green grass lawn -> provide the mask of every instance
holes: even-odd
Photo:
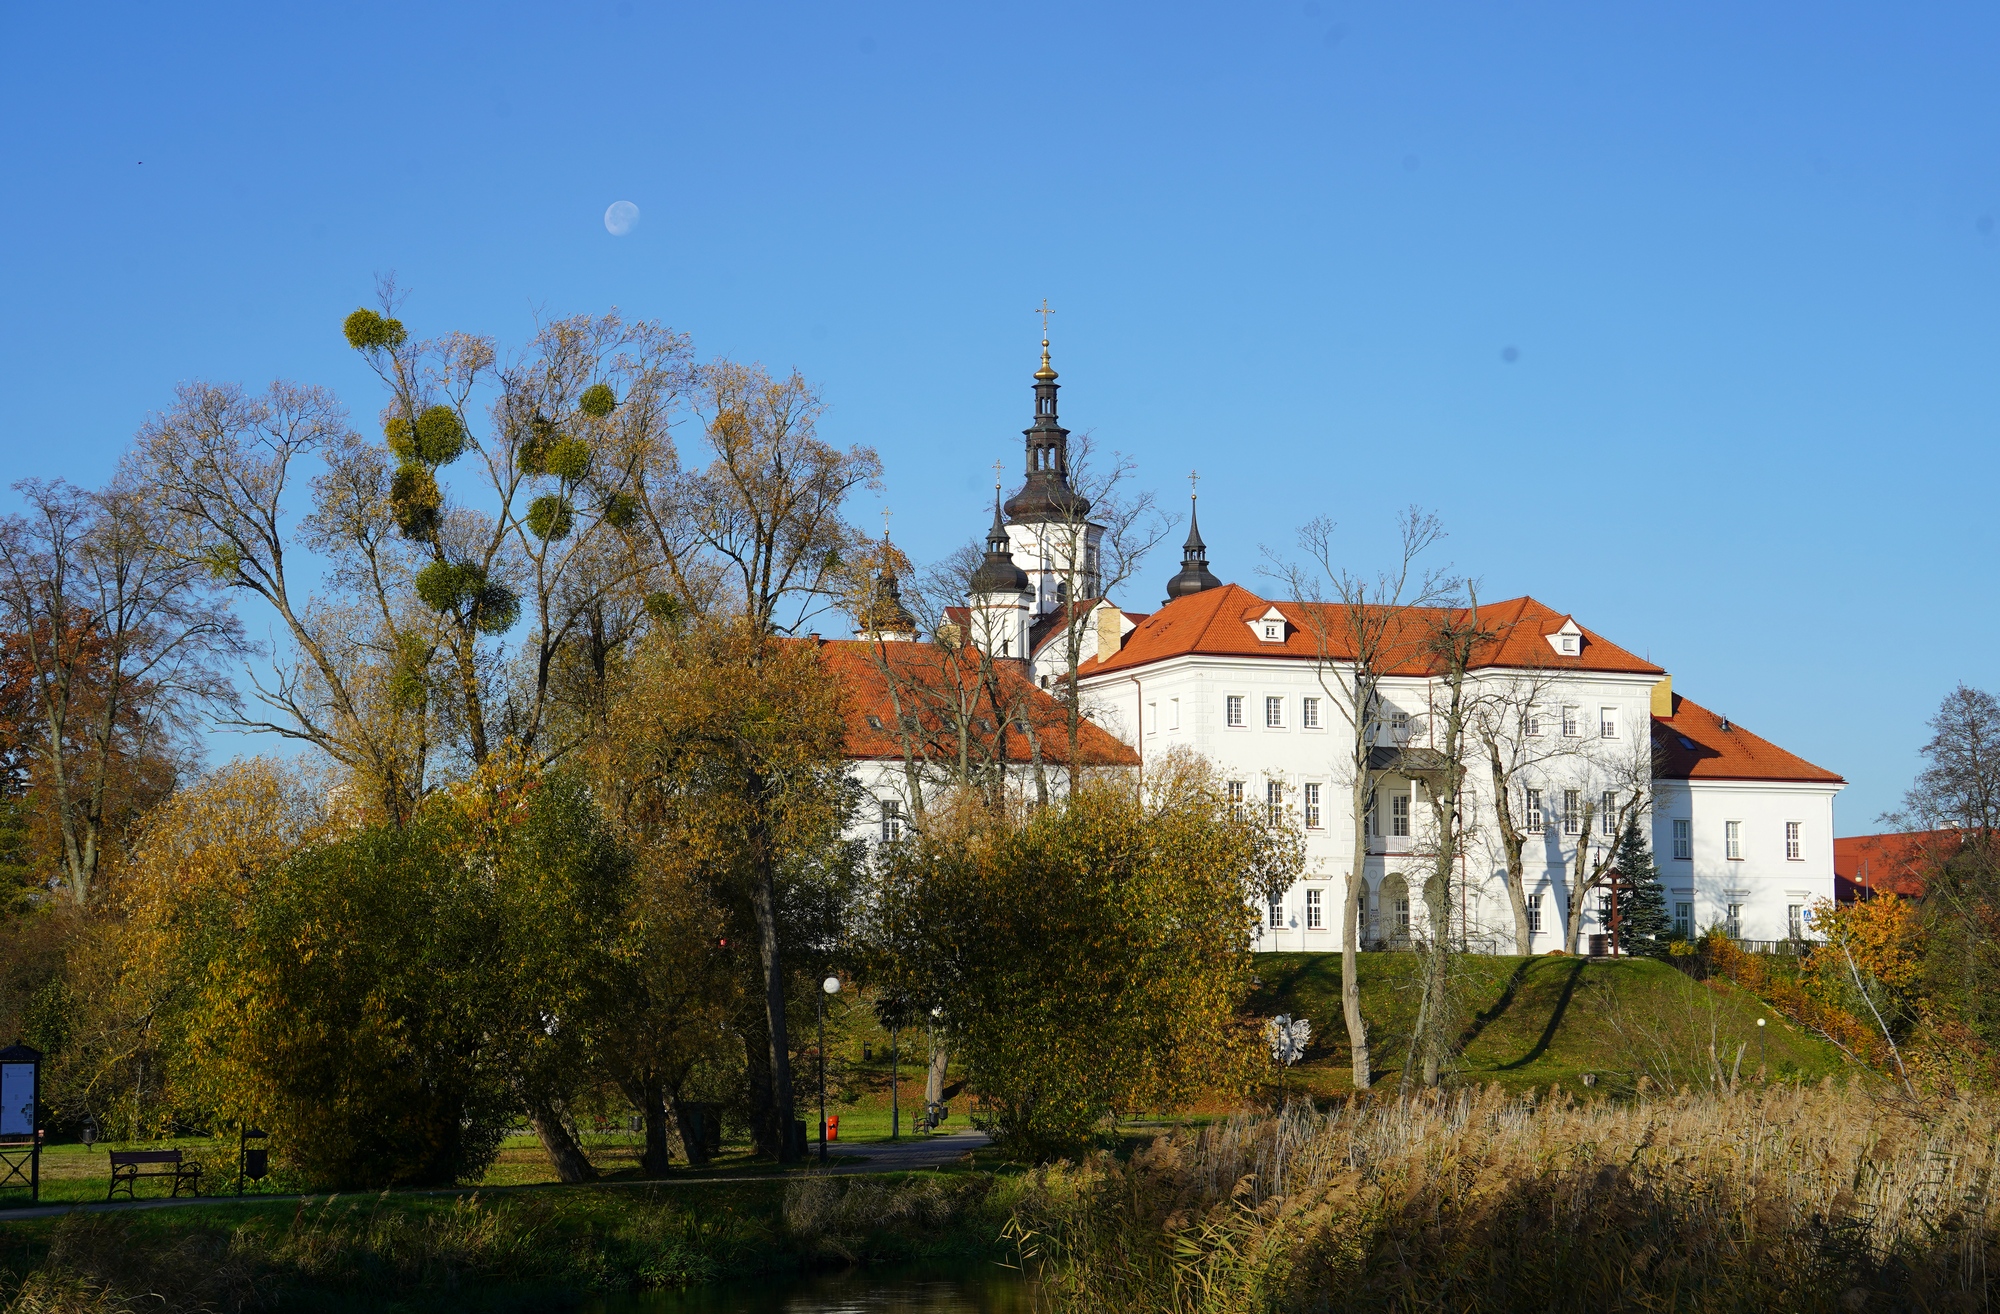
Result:
[[[1459,1060],[1452,1078],[1458,1084],[1496,1083],[1515,1088],[1560,1086],[1584,1093],[1583,1074],[1596,1074],[1600,1091],[1631,1090],[1642,1076],[1657,1087],[1707,1084],[1711,1045],[1726,1077],[1743,1046],[1741,1075],[1752,1078],[1761,1068],[1771,1080],[1812,1080],[1852,1069],[1836,1048],[1792,1025],[1752,995],[1721,979],[1698,983],[1664,963],[1643,959],[1609,962],[1562,956],[1492,957],[1464,955],[1453,962],[1453,986],[1460,1005]],[[1259,984],[1250,1006],[1260,1016],[1288,1012],[1310,1018],[1315,1032],[1306,1057],[1290,1076],[1292,1090],[1328,1096],[1351,1091],[1350,1059],[1340,1005],[1341,966],[1339,954],[1273,953],[1257,957]],[[1408,953],[1359,954],[1360,985],[1377,1083],[1399,1080],[1416,1014],[1418,957]],[[1761,1050],[1757,1018],[1765,1018]]]

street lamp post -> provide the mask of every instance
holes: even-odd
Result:
[[[1764,1071],[1766,1066],[1766,1019],[1760,1016],[1755,1020],[1758,1028],[1759,1046],[1759,1061],[1760,1073]]]
[[[826,1082],[825,1078],[826,1070],[824,1044],[825,997],[838,994],[842,986],[838,977],[830,975],[822,982],[822,995],[817,999],[818,1043],[819,1107],[819,1161],[824,1166],[827,1161],[827,1129],[825,1096]]]

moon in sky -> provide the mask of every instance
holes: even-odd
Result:
[[[639,222],[640,210],[633,202],[620,200],[609,206],[604,214],[604,226],[610,234],[621,237],[629,233]]]

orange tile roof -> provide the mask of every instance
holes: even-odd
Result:
[[[1672,696],[1673,716],[1653,718],[1654,742],[1659,754],[1658,776],[1669,779],[1761,780],[1845,784],[1843,777],[1812,764],[1679,695]]]
[[[1013,726],[1013,720],[1025,720],[1034,733],[1044,762],[1067,763],[1068,739],[1064,706],[1032,683],[1022,662],[994,662],[994,686],[1009,717],[994,717],[992,691],[980,687],[977,667],[955,667],[940,648],[929,642],[877,642],[858,640],[821,640],[821,656],[838,675],[847,694],[847,745],[849,757],[902,760],[905,746],[896,731],[896,700],[892,696],[892,677],[905,714],[918,718],[920,751],[934,760],[956,757],[955,731],[937,709],[940,697],[956,706],[955,686],[968,692],[975,737],[986,746],[999,739],[1001,752],[1009,763],[1026,764],[1034,759],[1028,737]],[[1136,752],[1099,726],[1086,720],[1078,729],[1079,758],[1084,766],[1137,766],[1140,760]]]
[[[1310,661],[1322,656],[1315,626],[1325,634],[1328,658],[1341,661],[1351,656],[1346,606],[1265,600],[1236,584],[1173,599],[1145,619],[1111,658],[1087,660],[1078,670],[1083,677],[1118,673],[1177,657],[1196,654]],[[1546,640],[1570,619],[1528,596],[1480,606],[1479,621],[1493,636],[1474,658],[1474,667],[1512,667],[1664,675],[1665,671],[1583,628],[1579,654],[1560,656]],[[1389,674],[1422,675],[1435,673],[1438,665],[1423,646],[1433,622],[1441,617],[1466,614],[1463,608],[1409,608],[1399,615],[1385,643]],[[1283,642],[1261,642],[1249,623],[1275,607],[1288,622]]]
[[[1926,894],[1925,868],[1952,855],[1963,841],[1962,833],[1954,830],[1890,833],[1837,838],[1833,841],[1837,900],[1848,903],[1884,892],[1917,899]]]

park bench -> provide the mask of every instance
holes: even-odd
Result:
[[[191,1194],[198,1194],[201,1168],[197,1162],[184,1158],[182,1150],[177,1149],[149,1151],[110,1151],[111,1181],[106,1200],[111,1200],[122,1185],[129,1199],[134,1197],[134,1186],[139,1178],[171,1179],[173,1183],[172,1195],[177,1197],[184,1181],[189,1187]]]

